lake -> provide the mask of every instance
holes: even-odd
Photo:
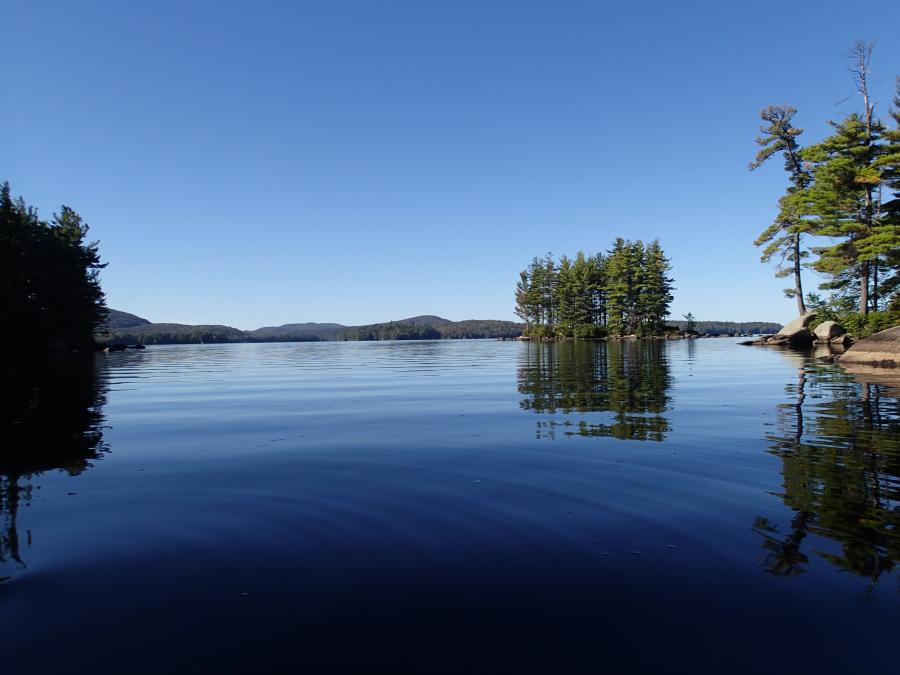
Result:
[[[0,669],[4,673],[194,673],[409,670],[420,672],[850,673],[892,671],[900,625],[900,381],[865,382],[806,353],[738,346],[731,338],[694,341],[554,344],[482,341],[201,345],[165,346],[98,356],[83,362],[6,367],[0,416]]]

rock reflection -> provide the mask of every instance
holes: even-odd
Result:
[[[662,441],[670,429],[668,419],[663,415],[669,403],[668,389],[672,385],[663,342],[641,341],[600,342],[527,343],[518,370],[518,390],[526,397],[519,403],[522,409],[554,416],[537,422],[537,437],[555,439],[558,433],[565,436],[592,436],[636,440]],[[598,421],[588,413],[610,413],[609,420]],[[567,415],[575,413],[574,418],[558,419],[557,414]]]
[[[92,355],[71,361],[62,358],[37,365],[5,361],[0,362],[0,563],[12,562],[23,568],[22,546],[29,543],[31,533],[26,533],[24,542],[18,530],[17,521],[19,509],[32,499],[34,487],[30,480],[36,475],[49,470],[62,470],[74,475],[82,472],[105,451],[102,435],[102,407],[105,402],[106,386]]]
[[[871,580],[873,586],[883,574],[893,571],[900,557],[900,409],[896,391],[883,383],[855,380],[851,375],[799,355],[786,355],[798,364],[798,379],[786,388],[790,400],[778,407],[777,432],[768,435],[769,451],[782,459],[783,490],[778,495],[795,513],[785,531],[766,518],[757,518],[754,528],[764,539],[765,558],[762,567],[771,574],[790,576],[806,572],[811,554],[827,561],[840,569]]]

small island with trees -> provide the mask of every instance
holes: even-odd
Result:
[[[672,299],[673,280],[668,276],[671,266],[658,240],[645,244],[639,240],[633,242],[618,237],[607,254],[586,255],[580,251],[573,259],[563,255],[558,261],[549,253],[543,258],[534,258],[529,266],[521,272],[516,289],[516,313],[525,323],[523,337],[531,339],[584,339],[633,336],[640,337],[661,337],[667,332],[666,321]]]

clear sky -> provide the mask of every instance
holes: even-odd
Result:
[[[243,328],[303,321],[367,323],[432,312],[448,317],[512,319],[516,276],[533,255],[604,251],[616,236],[660,240],[672,260],[677,287],[672,315],[693,312],[699,319],[787,321],[795,311],[751,242],[772,219],[785,179],[780,160],[750,174],[759,109],[778,102],[796,106],[804,143],[823,137],[827,120],[858,107],[849,75],[846,54],[855,39],[874,41],[873,84],[880,114],[886,113],[900,67],[900,2],[871,0],[863,13],[842,2],[643,2],[475,1],[163,2],[3,0],[1,177],[47,217],[63,202],[83,214],[109,263],[102,278],[109,305],[157,321],[228,324]]]

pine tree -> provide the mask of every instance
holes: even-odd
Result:
[[[881,204],[874,232],[858,243],[860,251],[872,258],[874,269],[873,293],[874,297],[873,307],[877,310],[879,299],[884,299],[886,303],[900,289],[900,76],[896,81],[896,91],[893,101],[893,106],[889,113],[894,122],[894,127],[883,131],[884,144],[874,165],[881,171],[882,189],[891,192],[889,200]]]
[[[557,269],[557,278],[555,290],[556,321],[554,327],[554,334],[562,337],[571,336],[574,325],[574,310],[575,298],[578,292],[577,283],[573,273],[571,261],[567,256],[563,255],[560,260]]]
[[[620,336],[625,334],[627,327],[627,310],[629,295],[629,285],[627,268],[628,262],[626,249],[627,245],[624,239],[617,237],[606,259],[604,289],[606,298],[607,318],[607,326],[610,334]]]
[[[12,200],[9,184],[5,182],[0,188],[0,313],[4,318],[5,328],[0,339],[3,347],[28,348],[60,347],[83,348],[92,346],[94,332],[107,314],[99,281],[99,272],[105,265],[100,262],[97,242],[85,243],[88,228],[74,210],[64,206],[50,223],[40,220],[35,209],[26,205],[21,198]]]
[[[520,273],[516,288],[516,313],[526,324],[524,334],[531,337],[565,337],[586,338],[637,333],[643,335],[661,335],[664,331],[666,318],[671,300],[672,280],[668,276],[670,264],[657,240],[646,246],[640,241],[633,242],[617,238],[607,258],[600,254],[591,257],[580,251],[573,260],[564,254],[557,263],[549,253],[543,258],[533,258],[531,264]]]
[[[648,335],[661,335],[665,328],[665,320],[669,313],[669,307],[673,297],[671,293],[672,287],[672,279],[668,276],[671,266],[662,249],[658,240],[654,240],[646,249],[643,270],[643,282],[640,289],[639,304],[643,313],[642,333]]]
[[[693,314],[689,312],[689,313],[682,315],[686,322],[685,329],[685,333],[696,333],[696,322],[695,318]]]
[[[817,219],[815,234],[839,239],[838,243],[813,249],[820,256],[814,265],[817,270],[833,275],[832,289],[846,287],[847,272],[851,269],[857,280],[859,313],[864,316],[869,312],[870,274],[881,252],[879,233],[879,199],[883,175],[878,163],[883,150],[880,141],[886,129],[874,116],[874,105],[870,99],[868,88],[868,75],[873,46],[858,41],[849,54],[853,61],[850,69],[858,92],[863,100],[863,113],[851,113],[839,122],[829,122],[835,132],[823,141],[802,151],[800,156],[814,164],[813,173],[814,182],[810,190],[810,204]]]
[[[626,270],[627,290],[626,313],[627,317],[626,322],[629,334],[639,333],[645,317],[645,309],[641,303],[642,291],[645,281],[645,252],[643,242],[639,240],[635,242],[628,242],[626,249]]]
[[[790,183],[787,193],[779,202],[779,212],[775,220],[754,242],[755,246],[765,246],[761,259],[765,264],[780,253],[781,263],[776,275],[782,277],[793,274],[794,288],[784,290],[787,296],[796,298],[800,315],[805,314],[801,273],[801,265],[804,255],[801,244],[802,234],[810,231],[812,225],[806,220],[808,199],[806,193],[811,181],[811,176],[800,156],[800,149],[796,139],[804,131],[791,125],[797,110],[788,106],[769,106],[759,114],[767,124],[760,127],[761,135],[755,140],[761,147],[754,160],[749,166],[750,170],[756,170],[777,153],[782,153]]]
[[[874,164],[878,147],[874,144],[883,128],[877,122],[870,125],[855,112],[839,122],[831,124],[835,132],[823,141],[803,151],[803,156],[814,163],[814,183],[809,191],[811,207],[816,216],[815,231],[818,236],[837,238],[837,243],[813,248],[819,257],[813,266],[819,271],[832,275],[833,279],[830,288],[845,288],[848,271],[858,283],[858,310],[864,316],[868,311],[870,261],[877,255],[871,248],[872,236],[877,234],[875,200],[876,188],[881,182],[881,176]]]

